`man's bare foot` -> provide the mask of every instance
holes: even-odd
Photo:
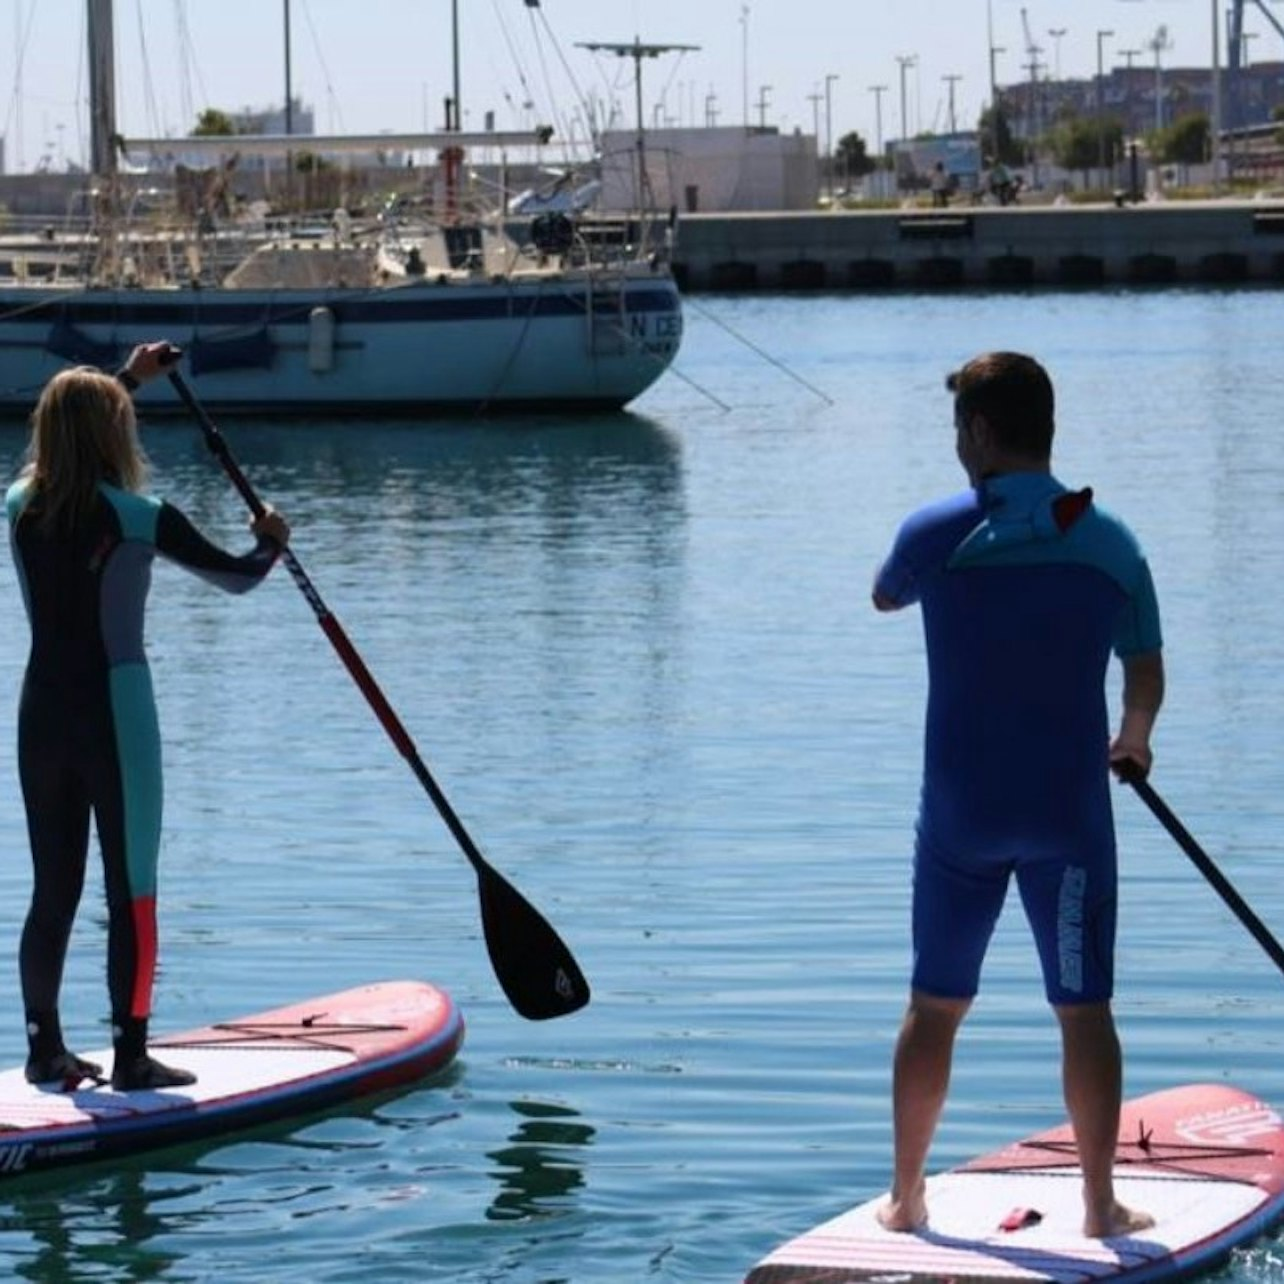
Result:
[[[1154,1217],[1146,1212],[1131,1209],[1115,1201],[1101,1212],[1088,1211],[1085,1215],[1084,1235],[1092,1238],[1110,1238],[1135,1234],[1153,1227],[1155,1223]]]
[[[876,1217],[880,1225],[888,1231],[905,1233],[919,1230],[927,1225],[928,1215],[924,1194],[921,1189],[908,1198],[889,1197],[887,1201],[876,1210]]]

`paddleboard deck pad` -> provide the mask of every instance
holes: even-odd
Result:
[[[462,1043],[465,1026],[451,997],[425,982],[395,981],[361,987],[184,1033],[152,1038],[148,1047],[159,1060],[195,1073],[195,1085],[161,1090],[120,1092],[87,1080],[69,1091],[58,1085],[28,1085],[21,1067],[0,1073],[0,1180],[227,1134],[253,1125],[298,1115],[416,1082],[448,1066]],[[110,1072],[110,1050],[81,1054]]]
[[[885,1195],[845,1212],[775,1250],[751,1271],[745,1284],[913,1284],[918,1281],[1005,1282],[1159,1281],[1181,1278],[1215,1266],[1238,1247],[1284,1220],[1284,1125],[1278,1112],[1248,1093],[1220,1084],[1177,1087],[1126,1102],[1122,1114],[1115,1183],[1120,1202],[1153,1215],[1156,1226],[1134,1235],[1099,1240],[1084,1237],[1081,1175],[1068,1123],[927,1179],[929,1225],[910,1234],[885,1231],[874,1216]]]

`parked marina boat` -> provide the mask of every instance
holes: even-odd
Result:
[[[349,138],[285,135],[126,141],[129,156],[160,148],[244,156],[306,150],[317,156],[378,148],[439,152],[448,178],[448,197],[439,211],[380,209],[365,217],[340,208],[304,229],[266,217],[216,225],[204,207],[185,223],[127,220],[122,209],[113,85],[111,0],[88,0],[94,173],[97,195],[89,222],[77,237],[51,238],[39,255],[13,250],[9,276],[0,285],[0,411],[26,412],[48,376],[70,361],[114,367],[136,343],[163,337],[185,348],[191,385],[212,413],[492,413],[530,409],[591,410],[624,406],[657,380],[676,355],[682,333],[681,301],[669,267],[673,223],[641,216],[611,221],[574,213],[539,213],[520,226],[499,206],[482,216],[455,198],[460,159],[470,144],[496,148],[533,144],[532,134],[459,132]],[[154,409],[181,408],[167,381],[157,381],[141,395]]]

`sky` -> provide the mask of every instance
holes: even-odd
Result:
[[[633,59],[588,52],[579,42],[632,42],[699,46],[641,60],[645,122],[684,125],[761,123],[818,135],[821,147],[854,129],[872,146],[902,133],[949,129],[952,116],[959,129],[972,127],[989,96],[991,43],[999,85],[1028,78],[1031,42],[1043,76],[1072,78],[1095,75],[1099,48],[1104,69],[1127,63],[1154,68],[1156,35],[1166,28],[1160,66],[1210,66],[1214,11],[1225,13],[1232,0],[545,0],[532,8],[529,0],[290,0],[290,82],[295,97],[314,109],[317,133],[409,132],[439,127],[452,80],[452,3],[458,7],[463,127],[481,129],[489,111],[501,130],[552,122],[561,138],[584,136],[590,111],[600,119],[614,109],[625,127],[635,124]],[[264,109],[284,101],[286,0],[115,0],[118,122],[126,137],[182,136],[204,107]],[[86,162],[88,143],[84,0],[0,0],[0,125],[9,173]],[[1253,0],[1246,0],[1245,27],[1250,61],[1284,60],[1284,41]],[[1283,26],[1284,0],[1261,0]]]

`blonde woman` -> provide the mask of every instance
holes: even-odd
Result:
[[[27,462],[6,496],[10,540],[33,636],[19,712],[19,766],[34,866],[33,896],[20,941],[20,969],[29,1045],[26,1078],[33,1083],[57,1083],[69,1090],[85,1079],[101,1080],[102,1068],[68,1051],[60,1028],[59,993],[68,942],[85,877],[91,813],[99,836],[109,914],[107,971],[112,1017],[112,1087],[122,1091],[183,1086],[195,1077],[150,1058],[146,1047],[157,950],[156,877],[160,835],[162,783],[158,725],[143,641],[143,619],[153,560],[158,554],[229,592],[243,592],[263,581],[289,537],[288,523],[271,510],[250,524],[258,542],[240,557],[211,544],[175,506],[146,494],[147,462],[139,443],[130,391],[158,374],[179,354],[166,342],[138,346],[116,378],[86,366],[62,371],[49,380],[34,410]]]

